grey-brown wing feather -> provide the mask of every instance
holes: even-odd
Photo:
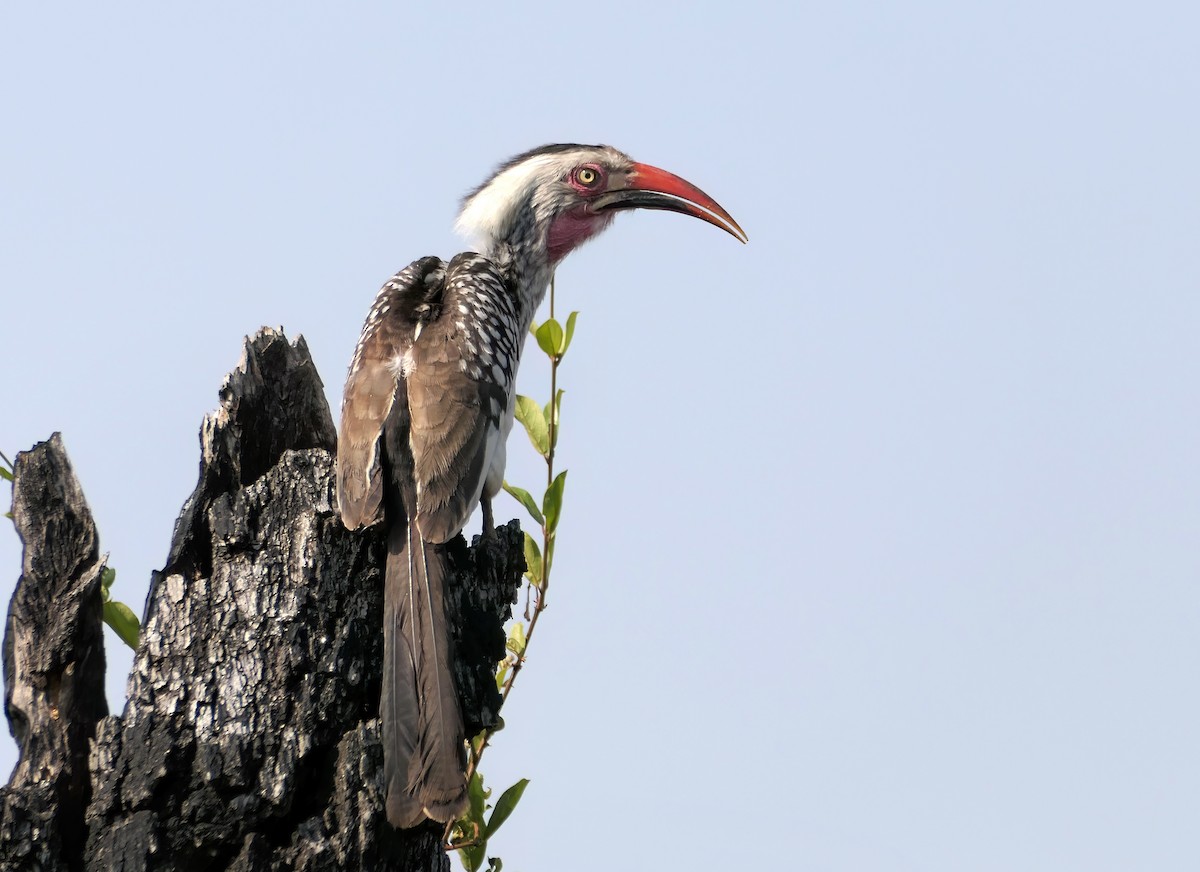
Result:
[[[337,484],[338,504],[343,522],[348,529],[354,529],[374,523],[382,518],[382,478],[379,452],[382,424],[390,410],[396,390],[395,379],[385,366],[373,361],[351,374],[346,385],[338,447],[338,469]]]
[[[418,321],[428,309],[430,299],[440,293],[445,264],[437,257],[426,257],[414,262],[391,278],[380,290],[369,313],[353,357],[344,390],[338,445],[337,500],[344,525],[351,530],[372,524],[382,519],[381,436],[397,392],[397,382],[405,352],[411,344]]]
[[[338,503],[345,525],[352,529],[376,522],[382,515],[380,437],[397,392],[397,379],[403,378],[417,493],[416,522],[423,540],[444,543],[462,529],[478,501],[491,459],[503,437],[500,422],[512,391],[520,346],[514,299],[494,264],[478,254],[460,254],[447,265],[435,258],[423,258],[399,273],[382,288],[370,313],[352,363],[344,394],[338,456]]]
[[[500,421],[506,410],[517,363],[518,343],[515,307],[505,283],[491,263],[477,254],[459,255],[448,264],[442,317],[424,329],[414,348],[413,366],[406,380],[417,496],[416,524],[426,542],[446,542],[462,529],[479,500],[491,460],[503,437]]]
[[[456,343],[438,339],[433,343],[421,345],[414,369],[407,383],[415,477],[418,484],[416,524],[424,540],[437,543],[445,542],[461,530],[479,500],[491,454],[499,434],[499,414],[506,403],[503,386],[474,380],[461,370],[461,350]]]

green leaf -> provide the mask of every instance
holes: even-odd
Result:
[[[460,855],[466,872],[477,872],[481,867],[486,855],[486,843],[478,843],[459,850]]]
[[[0,478],[12,482],[14,477],[12,471],[3,466],[0,466]]]
[[[544,519],[540,509],[529,492],[521,488],[511,485],[505,480],[502,485],[504,490],[520,503],[530,514],[534,521],[540,525],[544,524]]]
[[[500,797],[488,822],[485,834],[488,839],[498,830],[511,814],[520,800],[530,779],[521,779],[506,790]]]
[[[470,741],[471,746],[477,758],[482,754],[483,748],[486,743],[489,736],[488,730],[484,729],[475,735]],[[486,791],[485,796],[491,793]]]
[[[519,657],[523,655],[526,647],[526,637],[524,624],[517,620],[510,629],[506,644],[507,649]]]
[[[554,417],[554,423],[552,443],[552,447],[556,448],[561,431],[561,402],[564,390],[560,388],[557,392],[555,400]],[[543,408],[543,414],[547,422],[548,428],[551,420],[551,406],[548,402]]]
[[[550,318],[538,327],[535,335],[539,346],[550,358],[557,358],[561,353],[561,348],[564,336],[563,328],[556,319]]]
[[[481,868],[486,855],[486,837],[484,823],[484,815],[486,808],[486,801],[491,791],[484,788],[482,776],[477,769],[472,775],[468,787],[468,807],[463,817],[459,819],[459,827],[468,838],[474,831],[473,823],[478,828],[479,843],[458,850],[467,872],[476,872]]]
[[[558,475],[547,489],[543,499],[543,511],[548,529],[552,531],[557,528],[561,510],[567,472],[565,470]]]
[[[482,774],[477,769],[472,775],[468,790],[469,798],[469,803],[467,815],[468,819],[482,824],[484,812],[487,806],[486,801],[490,796],[492,791],[484,787]]]
[[[549,449],[549,439],[547,423],[541,407],[534,399],[525,396],[517,395],[515,403],[514,416],[522,423],[534,447],[543,456],[547,456]]]
[[[541,582],[543,575],[542,558],[538,544],[529,533],[524,533],[524,554],[527,567],[526,574],[535,585]]]
[[[111,567],[106,567],[102,571],[100,580],[103,600],[108,603],[110,597],[110,593],[111,587],[116,577],[116,570]]]
[[[578,311],[572,311],[568,317],[565,329],[565,336],[563,340],[561,349],[560,356],[564,356],[571,343],[575,329],[576,320],[579,313]]]
[[[502,692],[509,673],[510,664],[507,658],[501,662],[500,667],[497,671],[496,676],[496,680],[497,690]]]
[[[495,857],[487,857],[489,865],[487,872],[502,872],[503,864],[501,858]]]
[[[131,649],[136,650],[138,642],[140,625],[138,619],[127,605],[121,602],[109,601],[103,604],[103,619]]]

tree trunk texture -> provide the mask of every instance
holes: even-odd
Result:
[[[17,456],[13,494],[15,523],[25,547],[22,574],[10,607],[4,642],[5,709],[22,754],[8,786],[0,792],[0,869],[10,870],[448,870],[438,825],[397,832],[385,822],[377,713],[380,688],[383,538],[378,528],[348,533],[337,517],[334,487],[335,429],[320,381],[302,338],[293,343],[266,327],[246,342],[242,361],[220,390],[221,407],[202,423],[200,479],[176,523],[166,567],[153,575],[123,715],[106,717],[98,534],[58,435]],[[504,627],[524,571],[523,538],[515,520],[470,549],[460,535],[451,546],[456,578],[449,587],[447,614],[455,643],[455,672],[468,735],[498,722],[500,699],[494,683],[494,666],[504,655]]]

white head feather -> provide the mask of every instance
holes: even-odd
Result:
[[[630,160],[611,146],[551,146],[553,151],[536,150],[514,159],[504,166],[491,178],[465,198],[456,221],[456,231],[479,246],[483,253],[491,251],[495,244],[507,238],[521,209],[537,194],[537,200],[533,203],[536,214],[544,211],[539,207],[551,205],[558,195],[569,195],[570,189],[565,180],[571,170],[582,163],[593,162],[610,164]],[[562,187],[555,186],[554,182],[562,182]]]

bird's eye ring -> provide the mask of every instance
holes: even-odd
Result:
[[[574,180],[581,186],[590,188],[596,185],[600,179],[600,174],[596,168],[589,166],[583,166],[576,169],[574,173]]]

